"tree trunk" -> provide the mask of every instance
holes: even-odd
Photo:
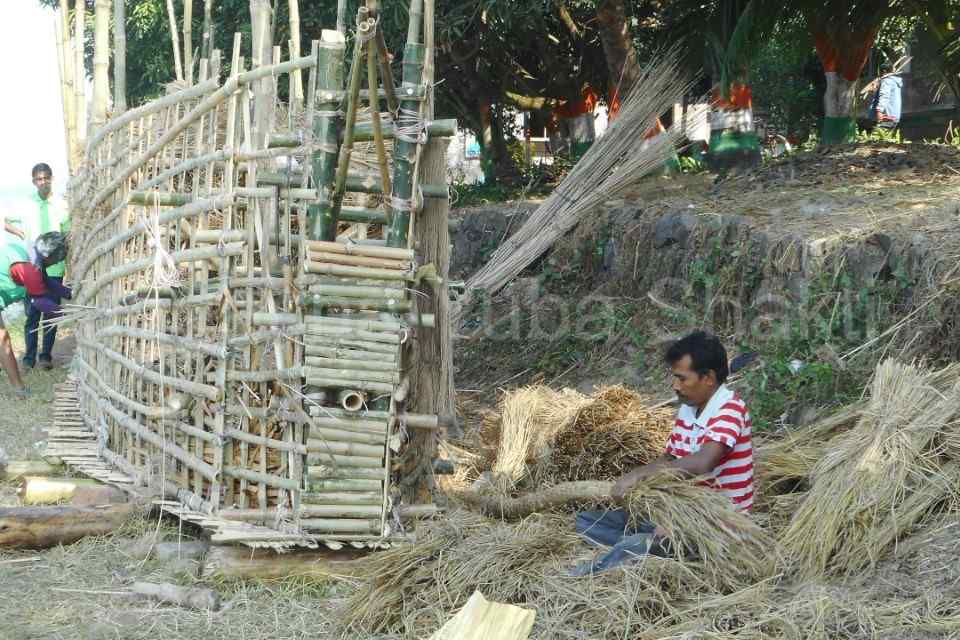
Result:
[[[0,509],[0,547],[42,549],[75,542],[85,537],[105,535],[113,532],[132,517],[145,511],[142,506],[130,503],[102,509],[67,507],[21,507]]]
[[[719,87],[714,87],[710,117],[711,136],[707,161],[712,170],[722,172],[737,168],[756,166],[761,162],[760,144],[754,129],[751,88],[745,84],[735,83],[729,89],[728,95],[724,97]]]
[[[825,119],[821,138],[821,142],[825,144],[834,144],[852,141],[856,134],[856,115],[855,110],[857,91],[857,80],[850,81],[838,72],[825,72],[826,88],[824,96],[824,107]]]
[[[114,0],[114,112],[119,115],[127,110],[126,91],[126,23],[125,0]]]
[[[425,202],[415,228],[418,264],[433,264],[442,283],[434,287],[423,285],[422,295],[415,296],[418,314],[435,314],[435,328],[417,327],[416,349],[412,362],[412,401],[409,411],[424,414],[455,415],[453,368],[453,354],[447,285],[450,260],[450,240],[448,224],[450,206],[448,199],[430,199]],[[431,461],[435,456],[437,432],[430,430],[413,430],[408,446],[413,452],[410,461],[411,471],[422,470],[419,480],[406,488],[403,498],[406,504],[431,502],[430,491],[432,487]],[[445,183],[447,138],[436,138],[428,142],[421,160],[421,184]]]
[[[313,551],[295,551],[288,553],[278,553],[268,549],[258,549],[252,550],[246,547],[222,546],[212,546],[207,553],[202,571],[202,578],[216,577],[234,579],[274,579],[301,576],[321,579],[326,578],[349,576],[355,573],[362,563],[363,552],[352,548],[336,551],[325,549]]]
[[[623,0],[600,0],[596,13],[599,33],[609,73],[609,82],[607,94],[611,116],[615,115],[619,108],[621,97],[627,94],[639,78],[641,70],[631,34],[629,21]]]

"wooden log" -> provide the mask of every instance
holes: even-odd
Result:
[[[0,461],[0,480],[4,480],[11,481],[19,479],[25,476],[49,476],[62,474],[64,467],[40,460],[14,460],[12,461]]]
[[[207,611],[218,611],[220,607],[220,595],[210,589],[181,587],[176,585],[160,583],[134,582],[130,589],[134,593],[163,603],[172,604],[181,607]]]
[[[139,504],[130,503],[119,505],[114,505],[103,509],[71,507],[20,507],[0,509],[0,547],[41,549],[53,547],[62,544],[69,544],[88,536],[98,536],[112,533],[132,517],[145,512],[144,508]]]
[[[251,549],[247,547],[214,545],[207,554],[201,574],[203,578],[250,579],[268,580],[289,577],[329,578],[338,579],[354,575],[362,568],[366,551],[349,548],[336,551],[328,549],[294,551],[281,554],[268,549]]]
[[[110,504],[120,504],[128,501],[128,495],[120,489],[91,480],[83,479],[54,479],[43,477],[29,476],[23,478],[17,491],[20,502],[25,505],[48,505],[60,503],[67,503],[79,507],[89,507]]]

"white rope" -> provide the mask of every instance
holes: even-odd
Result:
[[[425,121],[420,110],[413,110],[402,108],[399,108],[395,129],[395,138],[408,143],[420,145],[425,144],[427,140],[427,135]]]

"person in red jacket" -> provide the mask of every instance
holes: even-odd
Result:
[[[50,232],[39,236],[33,245],[32,257],[20,244],[9,244],[0,249],[0,309],[29,298],[31,306],[49,318],[57,317],[62,311],[58,299],[72,297],[71,289],[46,276],[45,267],[64,261],[68,247],[64,235],[59,232]],[[17,397],[26,397],[29,393],[21,378],[17,361],[9,335],[0,317],[0,364],[6,373]]]

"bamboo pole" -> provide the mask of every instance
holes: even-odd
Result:
[[[368,351],[308,345],[303,349],[306,356],[320,357],[334,359],[342,358],[396,364],[397,358],[395,353],[381,353]]]
[[[392,345],[400,345],[400,336],[394,333],[383,333],[372,331],[366,331],[348,326],[341,326],[313,323],[307,325],[307,335],[326,336],[332,336],[338,338],[351,338],[362,341],[378,343],[386,343]]]
[[[341,390],[338,394],[337,401],[345,410],[352,411],[358,411],[363,407],[364,401],[364,396],[360,392],[353,390]],[[308,356],[307,361],[311,360]],[[323,435],[322,433],[320,434],[313,434],[316,435]]]
[[[312,155],[312,175],[319,202],[308,209],[307,237],[313,240],[334,240],[337,230],[332,215],[332,192],[336,173],[342,117],[340,110],[340,96],[343,86],[343,60],[345,49],[345,41],[342,32],[324,30],[318,51],[317,70],[317,97],[310,97],[318,102],[318,109],[315,113],[313,125],[314,140],[318,146]]]
[[[322,407],[323,414],[331,417],[314,417],[311,421],[312,426],[351,433],[374,435],[382,439],[386,433],[386,421],[376,421],[357,419],[353,419],[349,416],[358,415],[343,410],[339,410],[343,417],[338,417],[333,407]]]
[[[367,360],[354,360],[307,356],[304,363],[309,367],[313,367],[331,369],[348,369],[387,372],[398,372],[398,363],[382,362]]]
[[[404,323],[399,320],[385,320],[355,319],[350,317],[346,317],[328,316],[330,317],[314,317],[306,318],[305,322],[308,327],[312,326],[321,325],[335,327],[348,327],[361,330],[370,331],[399,331],[404,329]]]
[[[301,519],[300,524],[304,529],[319,531],[325,533],[378,533],[380,530],[380,520],[370,520],[339,518],[335,519],[331,518],[317,519],[309,518],[311,519]]]
[[[413,305],[409,300],[379,299],[345,298],[338,298],[316,294],[302,294],[301,303],[306,306],[329,308],[338,308],[342,310],[377,311],[395,313],[410,311]]]
[[[201,54],[202,58],[209,59],[213,49],[212,45],[214,36],[212,15],[213,5],[213,0],[204,0],[204,10],[203,29]]]
[[[390,193],[392,189],[389,171],[389,164],[384,143],[384,136],[382,131],[380,102],[378,92],[378,67],[375,41],[371,41],[366,44],[367,67],[367,78],[369,94],[369,100],[371,115],[371,122],[377,157],[377,164],[380,174],[382,194]],[[373,28],[378,34],[380,30],[379,22],[373,19]]]
[[[306,247],[310,250],[320,252],[383,258],[412,262],[415,258],[414,251],[407,249],[369,246],[353,244],[347,244],[336,242],[308,241]]]
[[[383,481],[384,468],[365,467],[350,465],[341,465],[338,460],[334,460],[327,456],[328,460],[319,464],[308,467],[307,476],[314,480],[375,480],[379,483]]]
[[[291,58],[296,58],[300,57],[300,46],[301,40],[300,25],[299,0],[288,0],[288,7],[290,30],[290,54]],[[302,76],[301,71],[297,70],[291,73],[292,99],[293,104],[297,112],[302,111],[304,99]]]
[[[185,79],[188,85],[193,85],[193,68],[194,64],[192,40],[193,4],[193,0],[183,0],[183,38],[184,60],[184,67]]]
[[[114,0],[114,82],[114,114],[121,114],[127,110],[126,89],[126,49],[127,45],[126,32],[126,13],[125,0]]]
[[[94,7],[93,56],[93,112],[90,120],[96,130],[102,127],[107,120],[107,98],[110,92],[110,0],[96,0]]]
[[[359,351],[376,353],[393,358],[397,357],[399,343],[394,344],[352,339],[348,337],[325,335],[317,335],[307,336],[305,333],[303,341],[307,347],[315,347]]]
[[[345,133],[339,154],[334,191],[332,199],[331,223],[335,230],[346,189],[347,177],[354,144],[353,135],[359,104],[359,95],[361,79],[361,71],[365,41],[368,37],[371,26],[370,22],[358,18],[350,74],[346,112]]]
[[[376,299],[378,298],[387,299],[401,300],[406,298],[406,292],[402,289],[356,285],[348,285],[318,284],[309,286],[308,291],[310,293],[328,296],[343,297],[352,297]]]
[[[390,259],[364,257],[360,256],[351,256],[343,254],[319,252],[308,252],[308,259],[313,261],[345,265],[369,267],[408,271],[413,267],[412,263]]]
[[[351,381],[384,382],[399,384],[400,374],[395,371],[378,371],[363,369],[350,369],[344,368],[334,369],[310,366],[307,366],[305,372],[308,377],[318,377],[330,379],[342,379]]]
[[[305,499],[310,495],[314,495],[324,492],[377,491],[381,489],[383,483],[378,479],[343,479],[313,480],[307,479],[308,493],[303,494]]]
[[[166,6],[174,57],[176,80],[183,83],[184,78],[180,52],[180,46],[178,33],[177,22],[173,0],[166,0]]]
[[[78,0],[75,4],[75,11],[74,26],[75,30],[73,50],[75,58],[74,65],[74,80],[77,152],[78,168],[83,159],[82,155],[86,145],[87,133],[86,75],[84,62],[85,42],[85,4],[84,0]]]
[[[365,457],[377,460],[377,465],[382,467],[382,459],[385,449],[383,443],[376,445],[348,442],[342,442],[317,438],[310,438],[307,442],[306,450],[308,454],[318,453],[321,454],[334,454],[346,456],[354,456]]]
[[[403,281],[413,281],[415,277],[414,271],[403,271],[391,269],[374,268],[329,264],[305,260],[304,265],[305,271],[309,273],[347,277],[366,278],[378,280]]]
[[[392,117],[396,118],[398,111],[398,101],[390,61],[390,55],[387,49],[383,29],[378,29],[374,38],[374,42],[380,67],[380,77],[382,78],[384,93],[386,99],[388,110]],[[379,0],[367,0],[366,5],[370,17],[375,19],[379,17]]]
[[[65,133],[67,139],[68,159],[71,175],[77,171],[79,164],[77,135],[76,128],[76,109],[75,74],[74,70],[75,56],[73,49],[69,19],[69,0],[60,0],[60,9],[59,14],[55,20],[60,66],[61,95],[64,109]]]
[[[390,383],[379,381],[373,381],[343,378],[335,378],[312,375],[306,375],[306,381],[308,385],[320,387],[326,387],[342,389],[351,389],[359,391],[367,391],[388,394],[393,391],[394,385]]]
[[[394,177],[391,204],[393,215],[387,234],[387,247],[406,247],[409,242],[409,230],[411,214],[415,206],[416,194],[414,190],[419,143],[418,131],[398,138],[394,148]],[[397,122],[399,127],[413,127],[421,122],[423,114],[421,101],[415,97],[420,94],[425,50],[420,38],[423,0],[411,0],[410,5],[407,42],[404,52],[403,71],[403,82],[400,93],[403,99],[400,105],[401,116]]]
[[[382,493],[378,491],[371,492],[340,492],[310,493],[304,496],[305,503],[322,506],[327,505],[374,505],[381,506],[382,498]],[[311,511],[311,515],[318,516],[321,511]]]

